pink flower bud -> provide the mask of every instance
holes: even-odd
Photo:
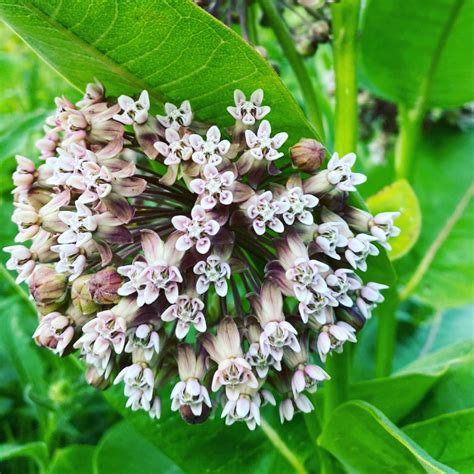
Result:
[[[120,297],[117,292],[123,282],[122,278],[113,267],[108,267],[93,275],[89,282],[89,290],[93,300],[95,303],[107,305],[116,303],[119,301]]]
[[[97,304],[93,300],[90,290],[89,284],[92,277],[92,275],[83,275],[74,280],[71,289],[71,297],[73,305],[78,309],[85,315],[91,314],[97,310]]]
[[[59,304],[63,302],[66,296],[66,288],[67,278],[65,275],[57,273],[52,265],[37,265],[29,280],[29,286],[30,292],[38,306],[44,305]]]
[[[326,153],[325,149],[321,143],[313,139],[302,139],[290,149],[290,153],[292,161],[295,166],[303,171],[311,172],[320,168],[324,160]]]

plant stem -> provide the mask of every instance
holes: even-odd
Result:
[[[400,129],[395,148],[395,170],[397,179],[409,179],[412,171],[413,156],[420,136],[424,114],[424,108],[420,103],[417,107],[409,108],[401,103],[399,106],[399,127]]]
[[[324,133],[323,124],[317,97],[307,69],[303,59],[297,51],[295,47],[294,41],[283,20],[274,0],[259,0],[261,7],[269,22],[287,59],[291,66],[300,86],[303,96],[307,112],[309,119],[315,127],[319,135],[321,140],[324,140]]]
[[[357,123],[357,88],[356,65],[356,40],[360,7],[360,0],[345,0],[339,4],[334,4],[332,8],[334,65],[335,71],[336,89],[335,134],[335,148],[338,153],[343,154],[354,151],[356,147],[358,130]]]
[[[386,296],[386,301],[383,312],[381,311],[377,320],[378,328],[377,333],[376,344],[375,377],[384,377],[390,375],[392,369],[392,365],[396,341],[396,329],[397,325],[396,318],[396,308],[399,302],[398,294],[395,288],[391,288]]]

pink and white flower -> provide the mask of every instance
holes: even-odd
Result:
[[[219,256],[217,255],[209,255],[206,260],[199,261],[193,268],[193,272],[197,275],[199,275],[196,284],[196,290],[199,295],[203,294],[207,292],[211,284],[213,285],[217,294],[222,297],[226,297],[228,290],[227,280],[231,277],[231,270],[230,265]]]
[[[366,319],[370,319],[372,314],[373,309],[379,304],[383,302],[384,298],[380,291],[388,288],[387,285],[374,282],[370,282],[360,288],[356,301],[356,304],[362,314]]]
[[[137,293],[137,302],[138,306],[148,305],[153,303],[160,295],[162,291],[170,303],[174,303],[178,300],[179,290],[178,284],[183,281],[180,271],[177,266],[182,258],[182,253],[176,250],[176,235],[170,236],[165,243],[156,233],[150,230],[141,230],[142,246],[144,253],[144,258],[138,258],[130,265],[122,266],[117,269],[118,273],[129,279],[118,289],[118,294],[122,296],[127,296]]]
[[[289,204],[279,201],[274,200],[271,191],[266,191],[261,194],[255,195],[242,205],[248,217],[252,223],[252,227],[257,235],[263,235],[265,232],[267,227],[272,230],[278,233],[282,233],[284,230],[284,226],[280,216],[289,209]]]
[[[227,111],[237,120],[242,122],[245,126],[251,126],[255,124],[256,120],[262,120],[271,110],[269,106],[262,106],[264,93],[262,89],[255,90],[251,95],[250,100],[247,100],[245,94],[240,90],[238,89],[234,91],[234,97],[235,107],[231,106],[227,107]]]
[[[331,296],[342,305],[348,307],[353,307],[353,301],[350,294],[361,288],[361,281],[353,271],[349,269],[340,268],[326,276],[326,282]]]
[[[349,264],[355,269],[358,269],[365,272],[367,269],[366,259],[370,256],[375,256],[379,255],[379,251],[376,246],[371,243],[378,240],[373,236],[365,234],[357,234],[356,236],[349,239],[348,242],[347,248],[344,255]]]
[[[249,153],[254,159],[259,161],[262,160],[272,161],[276,160],[284,155],[283,153],[278,151],[288,138],[288,134],[284,132],[277,133],[274,137],[271,137],[271,125],[267,120],[263,120],[260,124],[256,134],[251,130],[246,130],[245,133],[246,142],[249,147]]]
[[[344,321],[339,321],[334,324],[326,324],[321,327],[317,340],[317,346],[318,352],[322,361],[325,362],[327,356],[331,351],[342,352],[344,343],[349,342],[355,343],[357,340],[355,336],[355,329]]]
[[[180,251],[186,251],[194,247],[199,253],[204,254],[209,251],[211,244],[210,238],[219,232],[220,226],[218,222],[207,215],[205,209],[200,205],[195,205],[191,211],[191,218],[184,216],[174,216],[172,219],[172,225],[179,231],[180,236],[176,242],[176,248]]]
[[[230,205],[233,201],[232,186],[236,177],[232,171],[227,171],[220,173],[216,167],[212,165],[207,165],[203,167],[202,178],[197,178],[191,181],[189,186],[192,191],[200,196],[200,203],[203,208],[207,210],[213,209],[218,203],[225,205]]]
[[[286,191],[285,195],[281,199],[281,201],[288,204],[288,210],[284,212],[282,216],[284,221],[288,225],[293,225],[296,219],[300,223],[307,225],[313,224],[314,218],[311,209],[315,208],[319,202],[318,198],[310,194],[304,194],[302,188],[295,186]]]
[[[125,350],[126,353],[131,353],[136,359],[140,354],[146,362],[150,362],[154,356],[158,354],[160,350],[160,338],[153,325],[144,323],[127,331]]]
[[[148,113],[150,106],[148,91],[143,90],[140,95],[138,100],[136,101],[131,97],[124,95],[119,96],[118,103],[121,108],[121,113],[113,116],[114,120],[118,121],[126,125],[132,125],[133,123],[142,124],[148,120]]]
[[[187,99],[181,103],[180,108],[171,103],[165,103],[165,111],[166,115],[157,115],[156,117],[163,126],[167,128],[178,129],[181,127],[187,127],[192,123],[193,115],[189,101]]]
[[[155,148],[164,158],[165,156],[164,164],[168,166],[173,165],[179,165],[182,161],[188,161],[192,157],[193,151],[189,141],[189,135],[185,135],[181,136],[175,128],[167,128],[165,131],[165,136],[167,143],[160,141],[154,143]]]
[[[128,398],[126,405],[134,411],[141,409],[148,411],[153,408],[152,417],[159,417],[160,407],[155,406],[156,400],[152,403],[154,391],[154,374],[151,368],[143,363],[135,363],[122,369],[114,380],[114,385],[123,381],[125,385],[124,389],[124,393]]]
[[[207,328],[206,322],[203,311],[204,307],[204,303],[197,297],[185,295],[180,295],[175,303],[167,308],[161,315],[161,319],[166,322],[177,321],[175,333],[177,338],[181,339],[185,338],[192,326],[199,332],[205,332]]]
[[[193,161],[198,164],[203,166],[208,164],[216,166],[222,163],[222,157],[227,154],[230,148],[230,142],[227,140],[221,140],[221,132],[217,126],[211,126],[206,133],[206,141],[199,135],[195,134],[189,135],[189,141],[194,150],[192,157]]]
[[[58,312],[52,312],[41,318],[39,325],[33,335],[33,337],[38,345],[48,348],[60,356],[62,356],[65,350],[69,345],[73,339],[74,335],[74,327],[68,317]]]

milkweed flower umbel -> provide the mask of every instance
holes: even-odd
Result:
[[[381,246],[390,249],[389,239],[400,234],[394,222],[399,213],[387,212],[375,215],[348,205],[348,195],[367,178],[353,170],[356,154],[333,155],[324,169],[324,147],[313,139],[292,137],[270,123],[271,111],[260,88],[249,95],[237,89],[227,110],[235,120],[234,128],[223,130],[214,124],[195,123],[191,103],[185,99],[179,106],[166,102],[163,113],[156,115],[147,90],[135,96],[108,97],[101,83],[90,84],[83,99],[75,104],[64,98],[56,99],[56,112],[45,121],[44,137],[37,142],[40,162],[19,156],[13,179],[15,187],[13,221],[19,227],[15,243],[3,249],[10,254],[6,268],[17,272],[17,283],[26,282],[38,310],[39,325],[33,335],[34,341],[62,358],[77,350],[86,366],[86,381],[99,388],[121,383],[128,408],[147,411],[152,419],[161,417],[164,386],[171,385],[171,411],[178,411],[188,423],[202,423],[217,409],[227,425],[244,421],[250,430],[259,426],[265,405],[278,405],[281,422],[289,421],[299,412],[309,413],[314,407],[310,395],[331,376],[320,366],[335,352],[356,341],[356,331],[384,299],[385,284],[364,280],[364,273]],[[291,144],[291,157],[284,145]]]

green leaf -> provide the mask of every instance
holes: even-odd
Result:
[[[405,299],[413,294],[427,304],[437,308],[447,308],[465,305],[473,300],[472,282],[474,278],[474,254],[472,250],[472,227],[474,223],[474,206],[472,198],[474,187],[472,183],[472,150],[474,146],[474,132],[464,133],[436,126],[422,141],[418,149],[415,175],[413,179],[415,192],[419,198],[423,217],[423,229],[417,243],[410,254],[396,263],[401,277],[408,280],[404,289],[401,293],[401,298]]]
[[[100,441],[97,447],[93,458],[94,472],[98,474],[102,473],[127,474],[134,472],[164,472],[172,474],[185,472],[161,453],[159,449],[142,436],[126,421],[122,421],[112,427],[103,437]]]
[[[415,372],[435,372],[439,370],[446,370],[445,374],[440,378],[438,382],[417,408],[406,421],[419,421],[443,414],[474,407],[474,400],[472,396],[474,392],[474,345],[472,340],[468,340],[443,349],[418,360],[407,366],[396,374],[400,375]]]
[[[7,443],[0,446],[0,462],[19,457],[28,457],[34,460],[37,464],[39,468],[43,471],[46,465],[48,457],[47,447],[45,443],[41,441],[24,444],[11,444]]]
[[[474,436],[474,409],[469,409],[439,416],[420,423],[415,423],[404,427],[402,430],[416,442],[432,456],[442,462],[451,467],[462,474],[469,474],[474,472],[474,452],[472,448]]]
[[[415,244],[419,236],[421,228],[421,212],[417,196],[407,180],[398,180],[382,189],[377,193],[367,199],[367,205],[372,214],[390,211],[398,211],[402,214],[396,219],[396,226],[400,228],[401,232],[400,236],[391,239],[390,243],[393,249],[387,253],[392,261],[408,253]]]
[[[336,457],[343,465],[349,474],[394,473],[455,473],[452,469],[438,462],[393,424],[388,419],[382,412],[369,404],[361,401],[352,401],[344,404],[337,408],[326,425],[321,436],[318,441],[320,445]]]
[[[70,445],[57,451],[56,452],[52,461],[48,469],[48,474],[93,474],[92,460],[95,448],[94,446],[84,445]]]
[[[83,90],[86,84],[96,78],[105,84],[109,94],[135,94],[146,88],[155,104],[166,101],[179,102],[189,98],[198,119],[205,121],[209,120],[223,126],[230,125],[233,120],[224,107],[233,103],[233,90],[239,88],[249,93],[258,88],[264,89],[267,103],[273,106],[270,119],[276,130],[286,130],[290,136],[289,145],[303,136],[315,136],[315,131],[306,120],[301,110],[267,61],[237,35],[191,2],[180,0],[151,0],[147,2],[120,2],[106,0],[91,8],[85,9],[83,4],[56,3],[45,0],[5,0],[0,6],[0,17],[47,62],[74,85]]]
[[[36,111],[21,115],[15,114],[9,117],[9,125],[3,129],[0,129],[0,161],[11,156],[25,148],[25,146],[32,133],[39,130],[47,115],[44,110],[36,110]]]
[[[105,395],[110,402],[126,419],[134,429],[138,433],[183,471],[192,474],[202,473],[204,463],[207,470],[213,473],[238,474],[242,473],[242,466],[246,466],[246,472],[272,473],[277,472],[290,472],[291,467],[296,473],[305,474],[307,464],[309,472],[316,471],[315,464],[314,446],[309,440],[302,415],[296,415],[292,423],[281,425],[274,419],[277,415],[274,406],[262,409],[262,417],[269,417],[271,423],[266,419],[262,422],[263,428],[251,432],[242,422],[227,427],[222,419],[216,418],[209,419],[202,425],[189,425],[183,421],[179,415],[170,411],[170,404],[165,394],[162,398],[163,405],[162,418],[158,421],[150,419],[147,414],[132,412],[124,407],[125,403],[124,397],[115,390],[108,390]],[[218,447],[208,456],[209,445]]]
[[[402,9],[399,0],[371,0],[364,12],[361,43],[361,58],[365,76],[373,85],[376,92],[386,99],[413,107],[425,106],[455,107],[473,100],[474,64],[471,50],[473,45],[472,26],[474,19],[474,2],[467,0],[431,0],[428,8],[424,2],[404,2]]]

